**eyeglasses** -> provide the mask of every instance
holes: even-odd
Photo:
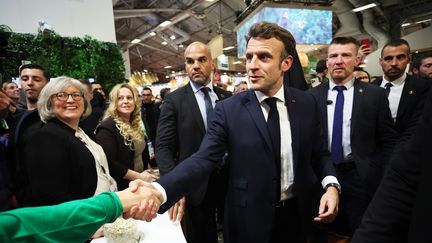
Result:
[[[61,92],[53,95],[60,101],[67,101],[69,98],[70,96],[74,101],[78,101],[82,100],[83,96],[83,95],[77,92],[71,93]]]

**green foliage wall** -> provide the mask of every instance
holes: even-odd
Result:
[[[124,75],[125,70],[120,49],[116,44],[112,43],[98,41],[88,36],[83,38],[71,37],[62,37],[54,33],[48,34],[40,34],[36,35],[28,34],[12,33],[9,39],[7,49],[19,52],[20,58],[8,58],[6,62],[3,59],[4,80],[9,78],[18,76],[18,68],[21,64],[21,60],[24,60],[41,65],[50,71],[52,77],[64,75],[78,79],[85,78],[94,78],[104,86],[107,91],[114,85],[125,81]]]

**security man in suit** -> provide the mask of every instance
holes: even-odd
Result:
[[[161,110],[158,126],[156,144],[156,160],[162,176],[172,170],[175,166],[198,150],[200,144],[208,127],[207,121],[210,117],[216,102],[230,96],[231,93],[213,85],[210,76],[215,67],[212,59],[209,47],[200,42],[194,42],[187,47],[184,54],[186,70],[190,79],[189,83],[167,95]],[[216,205],[216,187],[221,186],[217,182],[217,175],[215,172],[208,181],[197,184],[195,190],[184,198],[174,207],[170,210],[170,214],[176,219],[178,210],[182,211],[186,203],[184,224],[182,224],[186,239],[189,243],[200,242],[217,243],[217,236],[215,211]]]
[[[430,87],[430,82],[410,75],[405,72],[407,66],[411,60],[410,47],[407,41],[401,39],[397,40],[391,41],[384,46],[381,52],[381,57],[379,61],[383,71],[383,77],[374,81],[373,83],[385,89],[388,97],[392,118],[395,123],[398,136],[402,139],[406,140],[413,132],[423,109],[425,98]]]
[[[328,49],[327,66],[331,77],[329,82],[324,83],[309,91],[318,101],[324,129],[327,134],[327,145],[332,155],[332,159],[337,171],[337,176],[343,189],[339,214],[330,230],[342,235],[350,237],[360,224],[363,214],[380,182],[395,144],[396,134],[384,90],[355,79],[353,75],[354,68],[359,61],[357,55],[359,47],[358,43],[353,37],[338,37],[333,39]]]

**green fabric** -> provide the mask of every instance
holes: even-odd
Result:
[[[123,208],[117,195],[113,192],[109,193],[103,193],[88,199],[76,200],[52,206],[47,206],[23,208],[0,213],[0,242],[82,242],[86,240],[99,228],[106,223],[115,221],[123,212]]]

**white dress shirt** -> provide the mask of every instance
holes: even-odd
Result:
[[[391,82],[385,79],[384,75],[380,86],[384,88],[387,83],[392,83],[393,87],[390,88],[390,92],[388,97],[389,103],[389,109],[390,107],[392,117],[394,122],[396,122],[397,112],[405,82],[406,77],[406,73],[404,73],[404,75],[397,79]]]
[[[344,157],[352,153],[350,135],[351,120],[353,104],[354,93],[354,89],[353,85],[354,83],[354,79],[351,80],[344,85],[347,89],[343,91],[344,97],[343,115],[342,136],[342,144]],[[331,151],[332,136],[333,128],[333,123],[336,101],[338,91],[332,89],[337,85],[330,79],[329,84],[328,96],[327,100],[330,101],[327,106],[328,131],[329,150]]]

